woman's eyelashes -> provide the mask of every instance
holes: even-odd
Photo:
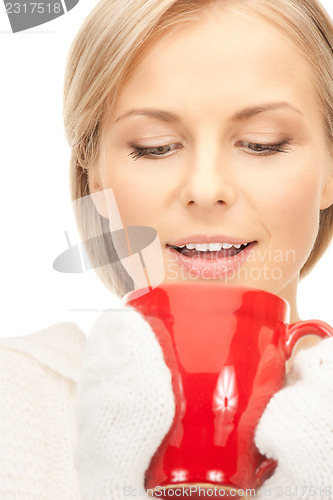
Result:
[[[238,141],[235,143],[235,147],[240,149],[248,154],[256,156],[268,156],[280,153],[287,153],[291,150],[290,145],[290,139],[275,143],[259,143],[247,141]],[[152,147],[142,147],[132,144],[131,147],[133,148],[129,155],[133,160],[137,160],[141,158],[152,159],[162,159],[171,156],[183,147],[181,144],[169,144]]]
[[[257,156],[267,156],[279,153],[287,153],[291,150],[290,145],[290,141],[289,139],[282,142],[265,144],[266,143],[260,143],[245,141],[238,141],[235,145],[247,153]]]
[[[133,145],[131,146],[133,149],[129,154],[134,160],[138,160],[139,158],[144,157],[150,159],[155,159],[168,157],[176,151],[182,148],[182,144],[169,144],[153,147],[141,147]]]

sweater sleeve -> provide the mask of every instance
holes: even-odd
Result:
[[[73,451],[76,434],[74,422],[74,399],[76,388],[75,382],[77,367],[73,368],[72,358],[78,357],[78,367],[85,340],[81,337],[82,343],[78,342],[78,332],[74,329],[60,324],[43,331],[23,337],[0,340],[0,498],[8,500],[20,499],[29,500],[79,500],[78,484],[73,462]],[[65,345],[55,339],[62,339],[61,331],[69,333]],[[53,338],[53,344],[46,341],[50,334]]]

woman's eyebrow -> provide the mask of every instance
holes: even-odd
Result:
[[[182,121],[180,116],[172,112],[161,110],[150,108],[144,109],[132,109],[126,112],[122,115],[116,119],[114,123],[118,122],[121,120],[130,116],[140,116],[142,115],[155,118],[162,121],[178,123]]]
[[[245,120],[264,112],[285,109],[294,111],[303,116],[305,115],[297,108],[288,102],[281,101],[279,102],[274,102],[268,103],[261,105],[253,106],[240,111],[236,113],[232,116],[232,120],[240,121]]]
[[[285,109],[294,111],[304,116],[302,112],[291,104],[283,101],[281,102],[273,102],[249,107],[235,113],[231,118],[232,121],[243,121],[264,112]],[[140,109],[131,109],[116,119],[113,123],[116,123],[130,116],[147,116],[166,122],[178,123],[182,122],[182,118],[175,113],[168,111],[151,108],[144,108]]]

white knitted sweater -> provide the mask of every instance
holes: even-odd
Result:
[[[80,500],[78,476],[74,463],[74,452],[77,436],[74,409],[77,386],[84,360],[87,342],[84,333],[73,323],[61,323],[35,333],[21,337],[0,339],[0,500]],[[283,453],[277,454],[280,470],[293,470],[292,466],[303,464],[303,474],[297,470],[295,475],[302,484],[322,484],[315,473],[318,469],[324,480],[323,485],[332,486],[332,445],[331,404],[332,398],[328,398],[329,403],[324,405],[325,396],[332,393],[332,351],[329,347],[333,339],[321,341],[319,346],[301,354],[298,368],[310,377],[310,384],[301,380],[279,392],[273,399],[264,415],[264,424],[258,437],[258,445],[261,451],[268,456],[273,456],[270,449],[280,451],[273,438],[279,442],[281,438]],[[307,443],[310,454],[306,454],[306,465],[314,474],[314,480],[310,480],[304,460],[292,460],[293,454],[284,452],[291,443],[297,447],[297,458],[302,451],[307,428],[313,434],[307,420],[308,415],[314,423],[325,407],[328,414],[321,422],[315,442],[320,439],[320,446],[314,446],[313,440]],[[303,415],[304,405],[293,402],[302,402],[302,397],[295,398],[299,392],[314,405],[314,414]],[[300,436],[296,440],[290,437],[295,431],[295,425],[289,428],[289,423],[294,422],[297,426],[300,421],[305,421],[306,429],[300,427]],[[285,485],[280,475],[274,479],[277,485]],[[316,469],[312,466],[311,459],[320,464]],[[286,487],[291,484],[288,474]],[[277,432],[271,433],[272,424]],[[277,412],[279,404],[283,411]],[[325,499],[332,500],[331,494]],[[315,498],[323,496],[318,494]]]
[[[74,397],[86,343],[86,335],[73,323],[60,323],[27,336],[0,339],[0,500],[80,500],[77,476],[73,462],[73,451],[76,435],[76,429],[74,421]]]

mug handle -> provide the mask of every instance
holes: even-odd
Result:
[[[297,342],[302,338],[307,335],[316,335],[324,338],[333,336],[333,328],[325,322],[318,320],[309,320],[305,321],[300,321],[287,326],[285,346],[286,348],[286,353],[288,360],[291,356],[294,348]]]

